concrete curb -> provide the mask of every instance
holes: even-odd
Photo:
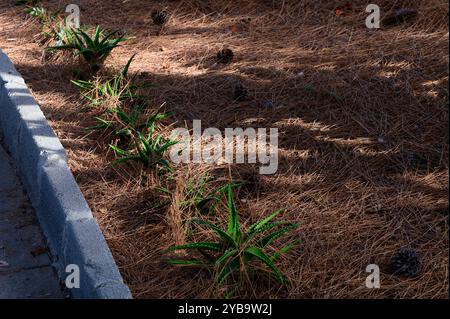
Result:
[[[65,272],[67,264],[78,264],[80,271],[80,288],[71,289],[72,298],[110,298],[127,299],[132,297],[130,291],[123,281],[110,251],[97,223],[68,166],[66,152],[51,128],[40,108],[27,87],[23,79],[7,56],[0,50],[0,126],[4,136],[5,143],[21,174],[23,183],[29,194],[32,203],[35,209],[54,258],[54,264],[62,281],[69,274]]]

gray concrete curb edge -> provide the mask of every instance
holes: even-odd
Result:
[[[99,227],[68,166],[66,153],[61,143],[49,125],[43,113],[27,87],[23,79],[7,56],[0,48],[0,126],[3,132],[5,143],[19,170],[25,187],[35,209],[54,258],[54,265],[62,281],[68,275],[65,271],[68,264],[78,264],[80,271],[80,288],[71,289],[72,298],[109,298],[126,299],[131,298],[130,289],[124,284],[109,248]]]

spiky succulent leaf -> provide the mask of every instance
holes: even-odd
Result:
[[[250,227],[248,233],[255,232],[256,232],[261,228],[268,223],[279,214],[285,210],[283,209],[279,209],[267,217],[257,222],[251,226]]]
[[[271,233],[267,235],[257,242],[260,247],[265,247],[277,239],[281,237],[289,232],[294,229],[298,227],[298,224],[291,224]]]
[[[274,262],[280,258],[283,254],[285,254],[300,244],[300,240],[296,240],[284,246],[277,251],[270,257],[273,262],[274,260]]]
[[[167,261],[167,263],[174,265],[178,265],[195,266],[204,266],[205,264],[205,263],[199,260],[194,260],[196,259],[191,260],[176,259],[172,259]]]
[[[195,243],[191,243],[183,245],[179,245],[173,246],[168,249],[168,251],[185,250],[198,249],[202,249],[216,251],[220,251],[221,249],[221,245],[217,243],[211,242],[199,242]]]
[[[228,245],[235,248],[238,247],[238,243],[226,232],[224,231],[219,227],[205,220],[199,219],[194,219],[193,222],[197,224],[205,226],[210,229],[214,231],[218,236],[223,241]]]
[[[238,214],[234,204],[232,190],[232,186],[228,184],[227,189],[227,201],[229,214],[228,233],[233,239],[236,243],[239,239],[240,235],[239,223],[238,218]]]
[[[275,265],[271,258],[266,255],[263,250],[258,247],[252,246],[253,247],[249,247],[244,250],[244,254],[251,257],[255,257],[258,259],[270,269],[275,276],[276,279],[282,284],[283,284],[287,283],[287,279],[284,275]]]

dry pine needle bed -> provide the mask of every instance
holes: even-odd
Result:
[[[282,287],[271,280],[253,281],[233,297],[316,298],[448,298],[448,2],[443,0],[397,1],[377,1],[384,13],[399,5],[417,10],[418,15],[413,21],[371,31],[364,26],[366,1],[238,1],[164,1],[80,0],[81,23],[113,30],[119,28],[130,37],[106,59],[106,70],[121,69],[133,54],[137,54],[129,70],[139,81],[152,83],[145,91],[153,110],[162,106],[176,115],[165,121],[167,128],[192,125],[192,119],[202,119],[202,127],[274,127],[279,129],[279,168],[277,174],[262,176],[253,165],[184,165],[175,168],[170,181],[141,174],[124,165],[112,166],[113,154],[104,135],[86,130],[93,122],[96,110],[82,110],[85,104],[77,88],[71,84],[77,62],[66,58],[52,59],[45,53],[39,22],[23,13],[24,6],[15,6],[14,1],[0,0],[0,46],[15,63],[68,152],[70,166],[101,227],[123,276],[136,298],[193,298],[223,296],[224,290],[211,291],[212,274],[192,267],[176,267],[165,262],[172,256],[164,251],[171,245],[212,238],[209,232],[195,230],[187,221],[199,214],[185,203],[189,189],[207,173],[218,178],[207,187],[218,187],[231,180],[247,182],[233,194],[241,223],[247,226],[280,208],[286,208],[281,219],[301,224],[287,238],[301,243],[278,261],[277,265],[291,281],[290,285]],[[391,258],[401,246],[416,250],[422,262],[420,274],[410,279],[390,272]],[[367,264],[378,264],[381,269],[381,289],[366,289]],[[162,28],[153,23],[151,12],[156,9],[166,11],[171,15]],[[217,51],[229,47],[234,54],[231,64],[215,63]],[[218,213],[202,216],[225,227],[228,211],[223,206]],[[44,0],[40,5],[55,11],[64,7],[65,2]],[[245,98],[236,100],[236,84],[245,87]]]

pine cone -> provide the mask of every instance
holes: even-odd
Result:
[[[235,100],[240,102],[245,100],[248,96],[248,91],[246,87],[241,83],[239,83],[235,86],[234,91],[234,100]]]
[[[227,64],[231,62],[234,56],[234,54],[232,50],[230,49],[221,49],[217,54],[217,61],[220,63]]]
[[[155,25],[161,26],[167,23],[169,19],[169,17],[168,13],[164,11],[154,10],[151,15],[152,20]]]
[[[408,277],[415,277],[420,273],[421,269],[421,263],[420,258],[416,251],[412,249],[408,248],[400,248],[393,257],[391,261],[391,267],[393,272],[398,275]]]

